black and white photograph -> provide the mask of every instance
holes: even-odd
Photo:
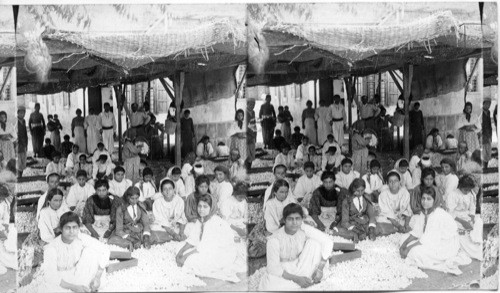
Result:
[[[341,2],[251,3],[239,2],[99,4],[75,3],[35,3],[0,5],[0,292],[130,292],[201,291],[205,292],[310,291],[389,291],[498,290],[499,232],[498,219],[499,187],[497,108],[498,102],[498,7],[496,2]]]

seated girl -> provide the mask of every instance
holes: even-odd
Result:
[[[52,189],[48,191],[46,199],[42,209],[41,209],[38,221],[38,227],[40,231],[40,237],[44,242],[49,243],[58,236],[61,232],[59,227],[59,223],[60,217],[66,212],[70,210],[66,205],[63,200],[63,192],[58,189]]]
[[[66,212],[61,217],[57,227],[61,234],[50,243],[46,247],[44,251],[44,261],[41,267],[42,274],[44,281],[41,288],[39,288],[39,292],[97,292],[105,276],[105,269],[109,263],[110,252],[106,245],[91,237],[83,233],[79,233],[80,229],[80,218],[74,212]]]
[[[352,169],[353,161],[349,158],[344,158],[341,163],[341,171],[337,173],[336,174],[336,180],[335,182],[337,186],[346,190],[349,189],[349,188],[351,184],[356,178],[360,178],[360,173]]]
[[[335,228],[333,235],[337,234],[348,239],[353,239],[356,244],[360,240],[365,240],[368,235],[371,240],[376,240],[376,226],[375,211],[372,203],[366,198],[365,187],[365,181],[361,179],[356,178],[349,188],[349,195],[343,199],[342,204],[341,220],[340,227]]]
[[[294,196],[296,200],[305,200],[304,205],[307,209],[308,203],[311,197],[313,192],[322,184],[320,177],[314,174],[315,167],[313,163],[308,161],[303,164],[304,174],[297,181],[295,188],[293,192]]]
[[[308,153],[304,155],[304,163],[307,162],[312,162],[314,165],[314,172],[320,172],[322,169],[322,160],[321,156],[316,154],[316,147],[313,145],[312,145],[308,147]]]
[[[228,199],[223,202],[220,207],[220,213],[222,218],[228,222],[233,230],[236,237],[246,238],[247,234],[246,226],[248,222],[248,205],[246,199],[248,188],[247,184],[244,182],[238,182],[235,186],[232,196]]]
[[[211,143],[210,144],[210,140],[209,136],[205,135],[204,135],[198,143],[196,149],[196,156],[200,157],[204,160],[211,158],[213,158],[217,155]]]
[[[229,180],[230,178],[229,169],[221,165],[219,165],[214,169],[215,173],[215,178],[214,182],[212,182],[210,186],[211,194],[214,198],[217,203],[217,208],[220,209],[221,205],[232,196],[233,192],[233,187]]]
[[[414,216],[415,220],[415,226],[409,235],[403,236],[402,240],[405,239],[402,243],[400,250],[401,257],[406,259],[409,264],[416,266],[422,269],[428,269],[440,271],[447,273],[461,274],[457,263],[460,246],[457,226],[452,216],[441,208],[435,188],[431,186],[424,186],[421,191],[420,205],[422,209],[420,214]]]
[[[109,183],[105,180],[98,180],[95,185],[96,192],[86,200],[82,218],[83,224],[90,233],[91,236],[97,239],[110,237],[116,226],[116,217],[117,211],[121,206],[121,200],[120,198],[109,193]]]
[[[446,146],[445,146],[441,137],[439,134],[439,130],[435,128],[433,128],[427,136],[426,139],[426,148],[429,149],[434,152],[445,149]]]
[[[92,177],[94,180],[105,179],[111,179],[112,177],[113,170],[115,166],[108,158],[107,154],[103,154],[98,157],[100,158],[95,162],[95,163],[93,167],[93,172]]]
[[[456,166],[454,160],[447,158],[443,158],[441,162],[442,171],[444,176],[442,177],[440,181],[437,185],[438,186],[443,197],[444,202],[446,203],[448,195],[455,191],[457,189],[459,180],[457,175],[455,175],[456,171]]]
[[[157,199],[161,197],[161,195],[157,194],[157,190],[154,178],[154,174],[151,168],[145,167],[142,173],[143,179],[136,183],[135,186],[139,189],[140,193],[139,201],[143,203],[147,210],[147,211],[151,211],[152,209],[153,202]]]
[[[329,220],[333,221],[332,225],[335,226],[340,220],[341,205],[340,190],[336,190],[335,179],[335,173],[328,171],[322,173],[321,179],[322,183],[312,194],[308,207],[308,211],[310,215],[315,222],[319,230],[325,231],[326,227],[320,217],[321,216],[325,221]]]
[[[95,189],[91,184],[87,182],[87,173],[83,170],[79,170],[76,175],[77,183],[72,185],[65,200],[67,206],[81,217],[83,213],[84,207],[86,203],[87,199],[95,193]]]
[[[73,175],[75,180],[74,181],[76,184],[76,175],[78,171],[82,170],[86,171],[87,175],[87,179],[92,186],[94,184],[94,180],[92,178],[93,172],[92,168],[92,164],[86,162],[87,158],[85,154],[80,154],[78,163],[75,164],[73,168]]]
[[[48,175],[52,173],[56,173],[60,175],[61,176],[65,176],[66,172],[64,164],[60,161],[61,157],[61,153],[56,151],[52,153],[52,159],[49,163],[46,168],[46,173],[44,174]]]
[[[274,166],[281,165],[283,165],[287,167],[287,169],[292,169],[296,166],[295,165],[293,154],[290,153],[291,149],[290,145],[287,143],[283,143],[280,148],[280,152],[276,157],[275,159]]]
[[[324,156],[322,157],[322,161],[321,170],[324,171],[328,171],[335,172],[340,168],[343,156],[340,153],[340,149],[334,146],[330,146]]]
[[[415,187],[410,193],[410,204],[412,211],[414,215],[420,214],[423,210],[421,203],[422,199],[422,193],[425,188],[429,187],[435,189],[434,203],[436,206],[444,209],[445,207],[443,196],[440,189],[436,186],[435,181],[436,174],[433,168],[425,168],[422,170],[421,183]]]
[[[272,182],[274,182],[280,179],[286,180],[288,182],[286,178],[286,173],[287,169],[286,166],[280,164],[273,167],[273,171],[274,177]],[[271,196],[273,185],[271,184],[266,190],[264,194],[263,207],[264,211],[265,209],[265,204]],[[289,196],[293,196],[292,190],[290,188],[289,191]]]
[[[228,159],[229,170],[231,181],[235,178],[237,179],[235,180],[241,181],[245,180],[245,179],[247,175],[247,169],[245,165],[245,160],[241,157],[240,152],[237,148],[232,148],[230,152],[229,161]]]
[[[283,225],[282,221],[283,219],[282,215],[284,207],[290,203],[297,203],[297,201],[290,195],[289,190],[289,186],[288,182],[282,179],[278,179],[273,185],[272,191],[270,197],[267,202],[264,203],[264,217],[266,230],[268,235],[273,233],[279,229]],[[307,224],[315,225],[312,219],[309,217],[306,221]],[[304,209],[304,214],[308,217],[308,212],[306,208],[302,208]]]
[[[471,158],[472,156],[472,152],[468,150],[467,144],[465,141],[461,141],[458,145],[457,152],[455,155],[455,162],[456,166],[455,171],[457,172],[462,170],[462,166],[466,164]]]
[[[323,270],[333,250],[333,242],[327,235],[308,225],[302,224],[305,217],[302,207],[295,203],[290,203],[283,209],[283,218],[284,226],[277,230],[269,239],[267,243],[267,271],[261,280],[258,289],[262,291],[272,291],[295,290],[302,288],[306,288],[321,281],[323,274]]]
[[[467,175],[460,178],[457,189],[448,195],[446,202],[446,206],[449,213],[457,223],[459,231],[460,245],[461,247],[470,257],[481,261],[483,256],[482,247],[482,233],[483,223],[479,215],[476,215],[476,198],[472,191],[475,186],[474,179]]]
[[[108,243],[132,250],[140,248],[143,244],[146,249],[149,249],[151,245],[150,239],[151,231],[150,233],[149,217],[146,211],[146,208],[143,203],[139,201],[140,193],[139,189],[136,187],[129,187],[123,195],[121,206],[117,208],[116,215],[116,228],[109,239]]]
[[[154,222],[151,226],[152,234],[152,238],[156,239],[156,243],[164,243],[172,240],[177,241],[185,240],[184,230],[187,223],[184,213],[184,201],[175,191],[175,185],[173,181],[169,179],[163,179],[160,186],[162,197],[157,199],[153,204],[153,208]]]
[[[181,173],[182,173],[180,168],[176,166],[170,168],[167,172],[167,178],[173,181],[175,185],[175,193],[180,196],[183,200],[185,200],[188,194],[186,194],[186,190],[185,185],[182,178],[181,177]]]
[[[380,212],[377,218],[377,235],[389,235],[397,232],[406,233],[410,231],[409,225],[412,214],[410,204],[410,193],[403,187],[401,187],[399,173],[392,169],[387,175],[388,187],[384,187],[379,197],[379,202]]]
[[[370,162],[369,169],[370,171],[366,174],[361,177],[365,182],[366,187],[365,192],[369,200],[374,203],[378,203],[378,198],[382,189],[384,182],[382,175],[380,162],[375,159]]]
[[[11,221],[11,217],[14,213],[13,209],[15,202],[9,203],[9,201],[11,194],[6,185],[2,184],[0,186],[0,276],[6,273],[8,268],[17,270],[18,266],[17,253],[17,232],[14,221]]]
[[[205,194],[197,198],[197,212],[198,216],[194,224],[192,232],[186,241],[185,245],[180,249],[176,256],[177,265],[186,271],[201,277],[206,277],[218,279],[226,281],[236,282],[240,281],[236,274],[238,271],[234,264],[237,258],[237,248],[234,242],[233,232],[228,223],[216,215],[216,204],[213,200],[211,194]]]
[[[185,208],[184,210],[186,219],[190,223],[194,223],[198,219],[197,206],[197,200],[206,194],[210,193],[209,187],[210,185],[210,179],[205,175],[201,175],[196,178],[195,182],[195,186],[196,191],[190,194],[187,198],[185,204]],[[214,208],[217,209],[217,203],[215,200],[215,204]]]
[[[113,180],[109,181],[109,185],[110,187],[109,192],[114,195],[121,198],[128,187],[132,186],[132,181],[126,178],[125,177],[125,170],[122,166],[118,166],[114,169],[113,173],[114,172]]]
[[[407,188],[405,189],[409,191],[414,189],[412,176],[409,170],[409,163],[406,159],[402,158],[402,159],[397,160],[395,164],[394,165],[394,170],[399,174],[401,179],[400,180],[401,187]]]

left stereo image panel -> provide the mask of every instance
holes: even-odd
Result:
[[[0,6],[0,292],[14,292],[16,289],[16,276],[18,268],[17,249],[17,231],[15,222],[16,204],[15,190],[17,181],[18,153],[22,148],[22,142],[18,139],[17,125],[18,117],[16,99],[17,95],[16,80],[16,51],[14,15],[12,6]]]

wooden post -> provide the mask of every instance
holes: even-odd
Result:
[[[317,80],[314,80],[314,105],[315,111],[317,108]],[[322,143],[319,141],[317,129],[315,126],[316,136],[316,142],[313,142],[313,143],[318,145]]]
[[[85,119],[86,115],[86,92],[85,94],[86,88],[83,88],[83,116]]]
[[[404,89],[403,88],[400,84],[394,73],[395,72],[389,71],[389,73],[398,89],[399,89],[400,93],[404,93]]]
[[[123,163],[122,156],[122,125],[122,118],[123,104],[125,101],[125,90],[122,91],[122,86],[124,89],[127,85],[121,85],[119,86],[113,86],[115,93],[118,109],[118,138],[119,142],[118,155],[119,155],[118,160],[121,165]]]
[[[345,77],[344,80],[347,94],[348,104],[348,129],[350,129],[352,125],[352,103],[355,95],[355,91],[356,77]],[[349,152],[352,153],[352,138],[351,131],[349,131]]]
[[[6,89],[7,82],[9,78],[12,71],[13,67],[10,67],[6,76],[3,83],[2,82],[2,86],[0,90],[0,99],[3,94],[5,87]],[[1,71],[1,67],[0,69]]]
[[[409,134],[409,106],[412,80],[413,76],[413,64],[405,64],[403,70],[403,75],[404,97],[405,102],[404,107],[405,112],[404,129],[404,157],[409,160],[410,158]]]
[[[182,95],[184,84],[185,73],[181,71],[181,72],[175,72],[174,83],[176,102],[176,119],[177,123],[176,127],[175,144],[175,164],[179,166],[181,165],[181,132],[180,121],[181,117],[180,113],[182,100]]]

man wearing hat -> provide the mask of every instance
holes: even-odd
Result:
[[[491,98],[487,97],[483,101],[482,124],[482,132],[479,133],[480,139],[482,142],[484,155],[483,160],[487,162],[491,159],[492,128],[491,117],[489,109],[491,105]]]
[[[16,144],[18,156],[18,177],[22,177],[23,170],[26,168],[27,152],[28,141],[27,130],[26,122],[24,118],[26,113],[26,110],[24,106],[19,106],[17,111],[18,119],[18,139]]]

